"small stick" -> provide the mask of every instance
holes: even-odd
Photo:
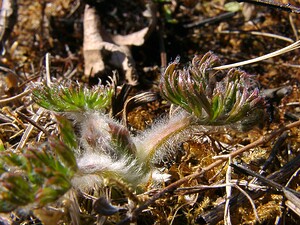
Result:
[[[261,175],[265,173],[266,170],[272,162],[280,148],[284,143],[288,136],[288,133],[286,132],[284,132],[277,140],[274,145],[268,158],[264,163],[259,173],[261,174]]]
[[[39,129],[43,132],[48,136],[49,136],[49,132],[35,121],[28,117],[26,115],[19,111],[16,112],[25,120],[34,126]]]
[[[188,24],[182,26],[185,28],[190,28],[198,26],[202,26],[208,24],[210,24],[222,21],[227,20],[231,18],[237,14],[234,12],[227,12],[216,16],[212,18],[202,19],[195,22]]]
[[[182,187],[178,188],[173,192],[179,195],[186,195],[198,193],[201,191],[209,189],[217,188],[221,188],[226,187],[226,184],[222,184],[206,185],[201,184],[199,185],[198,185],[190,187]],[[242,181],[234,179],[232,179],[230,185],[234,185],[243,186],[250,188],[252,189],[250,190],[256,190],[266,189],[266,186],[262,186],[257,184],[251,184],[248,182],[244,180]]]
[[[283,10],[284,11],[296,13],[300,14],[300,8],[292,5],[290,4],[285,4],[277,2],[270,0],[238,0],[238,2],[246,2],[259,5],[271,7],[277,9]]]
[[[241,173],[246,174],[257,178],[263,182],[263,183],[267,184],[272,187],[278,190],[282,189],[283,187],[283,186],[269,179],[268,179],[261,175],[243,166],[233,163],[229,165],[238,171],[243,172]]]

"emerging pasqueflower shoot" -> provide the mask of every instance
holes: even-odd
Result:
[[[204,125],[212,126],[234,124],[238,122],[249,127],[263,111],[264,102],[251,76],[237,69],[232,69],[227,72],[214,71],[213,67],[220,63],[217,56],[209,52],[202,57],[196,56],[188,67],[183,69],[178,69],[179,59],[169,65],[162,76],[160,86],[162,96],[170,102],[183,108],[169,118],[160,119],[150,128],[135,136],[121,122],[111,117],[108,113],[115,96],[116,84],[99,85],[89,89],[78,84],[65,86],[54,84],[50,87],[43,85],[35,86],[33,90],[33,98],[36,103],[45,108],[55,112],[60,137],[50,137],[46,144],[25,150],[19,153],[12,153],[0,152],[0,211],[7,212],[28,204],[39,207],[56,200],[70,189],[88,192],[96,188],[100,188],[110,184],[117,180],[136,190],[141,189],[150,183],[160,183],[168,179],[169,175],[164,173],[155,166],[164,159],[171,158],[180,144],[188,139]]]
[[[36,85],[33,91],[34,100],[41,106],[47,109],[58,112],[81,112],[92,110],[102,110],[106,108],[110,107],[111,101],[112,96],[114,91],[112,85],[102,85],[100,84],[89,89],[78,84],[79,85],[69,85],[65,86],[61,85],[54,85],[51,87],[44,85]]]
[[[181,107],[199,119],[197,123],[205,125],[224,125],[233,123],[244,120],[248,123],[250,118],[254,119],[253,115],[262,110],[264,102],[262,97],[259,94],[259,89],[255,87],[255,83],[251,76],[243,71],[236,69],[232,69],[227,72],[213,70],[213,67],[219,65],[219,60],[217,56],[208,51],[201,59],[198,55],[194,57],[191,64],[186,68],[178,69],[179,58],[169,65],[162,76],[160,85],[161,89],[161,95],[172,103]]]

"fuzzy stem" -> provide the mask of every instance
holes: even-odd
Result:
[[[192,121],[191,117],[187,114],[183,115],[177,116],[166,123],[158,126],[154,126],[152,130],[148,134],[145,138],[145,139],[141,141],[141,145],[139,148],[139,153],[140,153],[139,157],[144,163],[146,160],[146,165],[149,166],[150,162],[153,158],[158,149],[160,149],[165,144],[173,137],[181,132],[191,125],[191,121]]]

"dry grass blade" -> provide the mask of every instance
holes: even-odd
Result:
[[[300,199],[290,191],[285,189],[283,189],[283,192],[284,194],[287,199],[286,203],[285,201],[286,206],[287,206],[293,211],[300,216]]]
[[[136,107],[140,105],[154,101],[157,99],[157,95],[153,93],[149,92],[145,92],[136,95],[126,100],[124,104],[122,115],[122,117],[124,125],[127,125],[127,118],[128,114],[127,112],[132,108]]]
[[[9,102],[13,101],[29,94],[30,92],[31,94],[31,90],[25,90],[25,91],[15,96],[9,98],[1,99],[0,100],[0,104],[5,104]]]
[[[29,124],[24,133],[22,136],[22,137],[16,148],[18,150],[22,149],[24,148],[29,137],[34,127],[32,124]],[[37,122],[40,117],[41,117],[45,110],[43,108],[39,108],[39,109],[36,113],[31,119],[32,121]]]
[[[46,80],[48,88],[49,86],[50,88],[52,84],[50,72],[51,60],[50,62],[51,57],[50,53],[47,53],[45,57],[46,74]]]
[[[230,210],[230,201],[232,193],[232,189],[231,185],[229,185],[231,182],[231,174],[232,172],[231,167],[232,166],[228,166],[226,173],[226,200],[224,212],[224,221],[226,225],[231,225]],[[232,159],[230,156],[228,159],[228,165],[230,165],[232,163]]]
[[[244,61],[231,64],[221,66],[213,67],[214,70],[222,70],[237,67],[246,65],[258,62],[264,60],[272,58],[286,53],[299,48],[300,46],[300,40],[288,46],[271,53],[265,55],[252,59]]]
[[[237,185],[234,185],[234,187],[238,189],[241,193],[245,195],[249,201],[253,209],[254,214],[257,221],[257,222],[261,222],[260,221],[256,208],[255,204],[253,200],[249,194]]]
[[[247,32],[237,31],[224,30],[217,33],[224,34],[248,34],[248,33],[252,35],[268,37],[281,40],[291,43],[294,43],[294,40],[290,38],[285,37],[280,35],[270,33],[254,31]]]

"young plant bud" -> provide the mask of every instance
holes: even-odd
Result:
[[[76,85],[65,85],[67,86],[59,85],[54,85],[51,87],[44,85],[35,85],[33,91],[33,96],[36,103],[45,108],[51,110],[58,112],[82,112],[90,110],[103,110],[109,108],[111,103],[111,99],[113,95],[114,89],[113,85],[111,84],[105,86],[100,84],[89,89],[78,84]]]
[[[253,111],[258,108],[263,108],[264,102],[250,75],[237,69],[232,69],[226,73],[223,71],[213,72],[212,69],[219,61],[218,57],[210,52],[207,52],[202,58],[195,56],[188,68],[178,69],[179,59],[169,65],[163,74],[160,83],[161,93],[164,98],[181,107],[198,119],[198,123],[204,125],[225,125],[235,123],[244,119]]]

